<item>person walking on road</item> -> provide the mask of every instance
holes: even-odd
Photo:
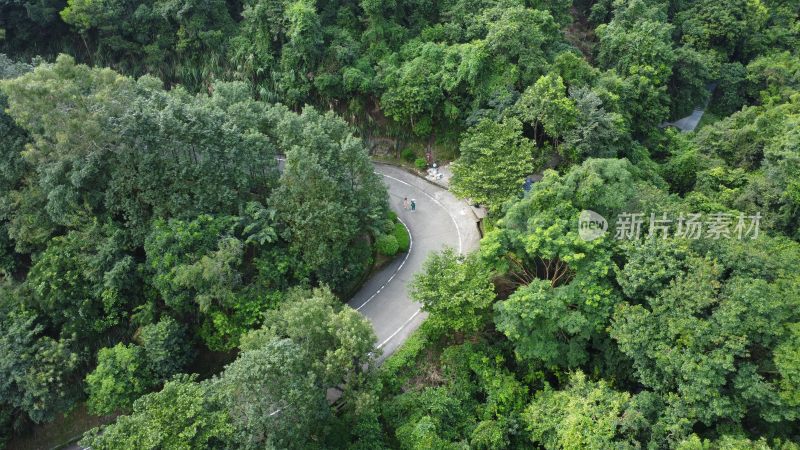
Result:
[[[416,209],[416,202],[413,198],[410,203],[411,209],[411,211],[415,211]]]
[[[404,197],[403,204],[403,208],[406,210],[410,209],[409,208],[409,201],[407,197]]]

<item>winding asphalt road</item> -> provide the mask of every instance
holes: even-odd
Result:
[[[378,346],[382,351],[381,361],[396,350],[424,320],[426,314],[420,311],[420,305],[409,298],[409,284],[416,273],[420,271],[429,254],[448,246],[465,253],[478,247],[480,237],[475,216],[470,206],[455,197],[448,191],[397,167],[375,163],[376,172],[383,176],[390,198],[390,205],[411,234],[411,249],[372,277],[347,304],[366,316],[374,327],[378,340]],[[405,210],[402,205],[404,197],[416,200],[416,211]]]
[[[396,350],[422,322],[426,315],[408,295],[409,284],[415,274],[420,271],[429,254],[448,246],[465,253],[478,247],[480,237],[477,226],[477,220],[470,206],[455,197],[448,191],[397,167],[375,163],[376,172],[382,175],[390,197],[390,205],[410,232],[412,244],[410,250],[372,276],[348,303],[371,321],[377,336],[378,348],[382,350],[379,361],[383,360]],[[415,200],[417,205],[416,211],[405,211],[402,206],[404,197]],[[86,450],[74,443],[64,448],[68,450]]]

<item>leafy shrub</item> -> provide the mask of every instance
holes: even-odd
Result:
[[[407,148],[401,151],[401,158],[407,162],[411,163],[415,161],[416,156],[415,152],[411,149]]]
[[[175,374],[181,372],[184,368],[195,356],[194,351],[188,338],[185,327],[170,317],[164,317],[157,323],[144,326],[140,332],[139,338],[141,345],[144,349],[146,358],[153,374],[162,381],[169,379]]]
[[[398,252],[407,252],[410,247],[410,236],[405,226],[401,223],[397,222],[394,226],[393,234],[398,244]]]
[[[417,365],[416,363],[420,356],[425,350],[429,346],[430,342],[423,323],[423,326],[412,333],[406,341],[388,358],[383,363],[379,369],[380,378],[385,389],[391,392],[398,392],[407,379],[414,375]]]
[[[420,170],[425,170],[427,167],[427,163],[425,159],[423,158],[417,158],[414,163],[416,167]]]
[[[130,411],[134,401],[159,383],[150,371],[144,348],[136,345],[125,345],[120,343],[113,347],[100,349],[98,353],[98,361],[96,369],[86,376],[86,390],[88,394],[87,403],[90,413],[97,415],[110,414],[117,410]]]
[[[390,235],[394,233],[395,228],[397,221],[397,214],[390,210],[387,214],[387,218],[384,221],[381,227],[381,234],[388,234]]]
[[[433,129],[433,125],[431,117],[422,117],[411,127],[414,134],[419,137],[428,136],[432,133]]]
[[[398,253],[399,248],[399,244],[397,238],[393,235],[382,235],[378,237],[376,244],[377,251],[381,254],[387,256],[393,256]]]

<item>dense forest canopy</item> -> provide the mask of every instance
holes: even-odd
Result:
[[[0,10],[0,444],[85,405],[91,415],[122,414],[113,424],[87,432],[81,444],[96,449],[159,448],[389,448],[415,449],[510,448],[796,449],[800,444],[800,51],[799,0],[346,0],[2,0]],[[385,247],[400,248],[386,193],[366,151],[373,137],[393,139],[414,158],[426,150],[453,155],[451,193],[487,208],[480,249],[464,256],[450,249],[433,254],[409,288],[428,316],[421,329],[377,369],[376,336],[365,318],[342,303]],[[608,219],[608,233],[586,240],[579,220],[587,209]],[[213,352],[227,352],[231,361],[223,370],[198,377],[198,362]],[[697,109],[704,112],[697,128],[683,134],[670,125]],[[632,213],[641,219],[634,238],[615,232]],[[342,396],[333,406],[325,395],[334,386]],[[694,235],[684,228],[688,222],[707,227]]]
[[[717,83],[720,110],[728,114],[757,99],[758,91],[746,88],[753,77],[747,66],[755,60],[797,47],[796,2],[731,0],[725,1],[658,2],[641,0],[620,2],[552,1],[335,1],[283,0],[231,1],[23,1],[0,4],[1,51],[22,58],[68,52],[84,62],[108,67],[133,76],[153,74],[169,85],[182,84],[192,91],[206,91],[217,79],[246,81],[256,97],[297,107],[309,102],[334,108],[366,125],[385,116],[396,122],[395,132],[410,131],[423,137],[501,114],[543,75],[560,76],[567,88],[589,86],[603,100],[601,108],[610,114],[622,114],[624,120],[614,123],[643,138],[670,114],[680,116],[706,101],[708,83]],[[569,93],[551,84],[548,95],[560,97]],[[559,135],[543,115],[541,126]]]
[[[3,102],[7,105],[4,123],[2,214],[2,267],[3,391],[3,424],[17,426],[51,420],[83,396],[83,376],[91,412],[106,413],[129,409],[134,400],[188,367],[196,347],[217,351],[236,349],[242,334],[261,325],[264,313],[282,303],[289,287],[323,284],[343,292],[361,275],[371,252],[366,236],[385,232],[387,198],[360,142],[341,119],[309,108],[300,113],[254,100],[242,82],[216,83],[212,94],[191,94],[179,86],[167,92],[156,77],[133,79],[108,69],[92,69],[62,55],[54,62],[33,68],[4,60]],[[286,155],[285,170],[279,174],[277,155]]]

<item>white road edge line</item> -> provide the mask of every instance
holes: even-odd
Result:
[[[416,189],[439,205],[448,215],[451,219],[456,229],[459,242],[459,253],[463,253],[463,248],[462,237],[459,225],[455,218],[443,204],[439,200],[432,196],[422,189],[403,180],[376,171],[375,173],[396,181]],[[377,347],[380,349],[390,341],[406,327],[421,311],[419,308],[409,319]],[[379,293],[383,288],[374,294],[367,302]],[[363,305],[356,310],[360,310]],[[410,229],[409,231],[409,236],[411,236]]]
[[[375,171],[376,174],[386,177],[414,188],[418,190],[436,203],[446,212],[453,222],[456,229],[459,241],[459,253],[463,253],[463,249],[462,236],[457,221],[444,205],[437,199],[420,188],[400,179]],[[411,249],[413,248],[413,237],[410,230],[406,224],[398,217],[398,221],[403,224],[410,236],[410,244],[409,249],[402,263],[388,280],[373,294],[363,303],[354,310],[359,311],[378,295],[395,277],[405,264],[411,253]]]
[[[381,173],[382,176],[389,178],[414,188],[418,190],[428,197],[436,203],[446,212],[453,222],[455,226],[458,235],[459,245],[459,253],[463,253],[463,247],[461,231],[455,218],[448,210],[439,200],[432,196],[422,189],[407,182],[391,176]]]
[[[389,279],[371,296],[362,304],[358,307],[354,309],[357,311],[359,311],[378,295],[395,277],[400,271],[403,267],[411,254],[413,247],[413,237],[410,230],[406,224],[398,217],[397,219],[405,228],[408,233],[410,242],[409,243],[409,248],[403,260],[400,265],[395,271]]]
[[[406,322],[391,335],[379,345],[378,346],[377,348],[381,348],[385,345],[391,340],[411,322],[421,311],[421,309],[418,309]]]
[[[459,253],[463,253],[463,248],[461,231],[455,218],[443,204],[437,199],[420,188],[402,180],[376,171],[375,173],[394,180],[414,188],[418,190],[435,202],[446,212],[453,222],[457,232],[459,243]],[[385,284],[380,287],[374,294],[355,310],[359,311],[385,288],[396,276],[405,264],[412,251],[413,245],[413,237],[411,232],[407,225],[398,217],[398,221],[405,227],[409,235],[410,242],[408,251],[402,263]],[[376,347],[379,349],[383,347],[405,328],[422,310],[418,308],[415,313],[400,327],[391,335]],[[268,415],[271,417],[281,412],[283,408],[279,408]],[[285,158],[275,158],[281,161],[285,161]]]
[[[422,189],[407,182],[383,173],[376,171],[373,172],[382,176],[399,182],[411,187],[415,188],[428,197],[436,203],[446,212],[453,222],[457,232],[459,243],[459,253],[463,253],[463,248],[462,235],[458,224],[455,218],[443,204],[439,200],[432,196]],[[286,157],[276,157],[276,160],[281,161],[286,161]]]
[[[459,243],[459,253],[463,255],[463,247],[462,236],[459,225],[455,218],[443,204],[437,199],[422,189],[403,180],[375,171],[375,173],[387,178],[391,179],[416,189],[439,205],[448,215],[451,219],[456,229]],[[354,310],[359,311],[385,288],[394,278],[398,272],[402,269],[411,253],[413,246],[413,237],[407,225],[398,217],[398,221],[400,221],[409,233],[410,241],[409,250],[400,266],[384,285],[361,305]],[[419,308],[407,321],[377,347],[380,349],[405,328],[421,311]],[[285,158],[276,158],[276,159],[285,161]],[[279,410],[271,414],[270,416],[280,412]]]

